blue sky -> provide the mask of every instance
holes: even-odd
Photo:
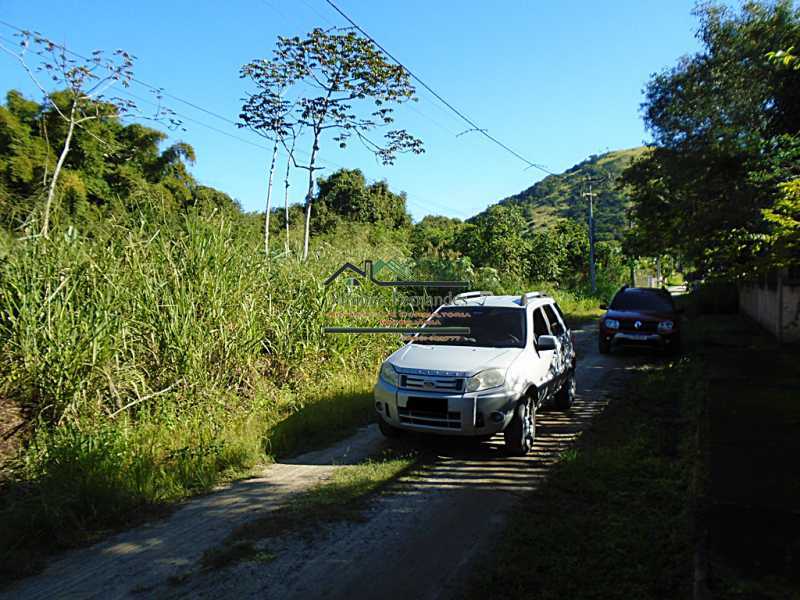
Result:
[[[338,0],[337,4],[377,40],[456,107],[522,155],[558,173],[594,153],[640,145],[647,138],[639,109],[644,85],[651,74],[675,63],[677,57],[697,50],[692,0],[535,1],[419,0],[394,1]],[[120,2],[65,0],[58,1],[0,0],[1,18],[21,27],[34,29],[76,51],[123,48],[137,55],[136,77],[235,121],[248,85],[238,77],[239,67],[250,59],[270,56],[277,36],[301,34],[316,26],[345,25],[342,19],[322,0],[184,0]],[[369,180],[387,179],[392,189],[408,193],[408,208],[416,220],[429,213],[466,218],[505,197],[525,189],[543,176],[475,133],[455,137],[468,127],[424,90],[419,90],[420,102],[397,110],[397,124],[424,139],[427,152],[420,156],[401,156],[393,167],[381,167],[368,153],[354,146],[343,151],[332,143],[323,144],[321,155],[326,174],[341,166],[361,168]],[[185,119],[186,132],[171,132],[171,139],[190,142],[198,153],[193,173],[203,183],[228,192],[248,210],[263,210],[269,152]],[[185,116],[253,142],[265,144],[259,137],[171,99],[167,105]],[[13,87],[34,95],[33,88],[16,62],[0,53],[0,75],[3,91]],[[293,201],[302,200],[303,174],[293,176]],[[148,90],[134,85],[133,94],[148,99]]]

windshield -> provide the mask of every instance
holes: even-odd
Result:
[[[472,307],[451,307],[443,308],[433,316],[427,326],[434,327],[468,327],[471,333],[464,335],[436,334],[430,335],[420,335],[412,340],[412,343],[458,346],[493,347],[499,348],[524,347],[526,332],[525,311],[520,309],[499,307]]]
[[[671,298],[657,291],[631,290],[630,289],[623,292],[619,292],[614,298],[610,306],[610,310],[629,311],[666,312],[672,312],[674,309]]]

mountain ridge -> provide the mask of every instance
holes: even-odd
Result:
[[[581,195],[588,190],[588,181],[593,180],[592,191],[595,195],[594,210],[596,235],[598,240],[621,239],[627,225],[625,212],[629,204],[627,196],[617,188],[617,178],[629,164],[646,153],[648,148],[641,146],[592,155],[559,174],[549,175],[521,192],[500,200],[498,204],[520,207],[527,221],[534,227],[547,227],[561,219],[569,219],[584,223],[588,223],[588,211],[587,200]]]

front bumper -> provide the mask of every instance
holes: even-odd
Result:
[[[475,436],[492,435],[505,429],[512,418],[516,397],[514,393],[503,388],[481,392],[458,394],[435,393],[397,388],[379,379],[373,389],[375,406],[380,418],[390,425],[399,429],[457,436]]]
[[[667,334],[653,333],[642,333],[644,334],[612,330],[603,330],[600,334],[603,339],[615,346],[645,346],[661,348],[666,348],[676,344],[680,336],[675,332]]]

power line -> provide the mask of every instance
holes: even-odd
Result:
[[[239,124],[235,121],[216,112],[205,108],[189,100],[184,99],[169,93],[163,88],[148,83],[132,77],[132,81],[155,92],[162,97],[171,98],[199,111],[238,128]],[[229,132],[174,110],[170,109],[171,113],[183,120],[194,124],[247,145],[271,152],[272,148],[260,143]],[[430,201],[426,199],[421,199],[425,204],[412,200],[407,201],[421,208],[427,208],[431,206],[467,218],[465,213]],[[141,102],[155,106],[160,106],[151,99],[146,99],[134,93],[128,88],[121,89],[115,88],[121,93]],[[328,159],[319,157],[319,162],[338,169],[348,168]],[[59,45],[67,53],[88,62],[89,58],[64,46]],[[21,33],[26,33],[26,30],[0,19],[0,24]],[[308,153],[294,149],[294,153],[300,156],[309,157]],[[3,40],[9,43],[14,43],[9,40]]]
[[[136,78],[131,78],[131,81],[148,88],[156,92],[162,96],[182,103],[194,109],[216,118],[225,122],[236,126],[237,122],[212,110],[203,107],[197,104],[167,92],[164,88],[156,86]],[[79,53],[69,49],[62,45],[55,44],[67,53],[80,59],[86,61],[92,60],[87,57]],[[3,20],[0,20],[1,24],[20,33],[31,33],[31,32],[14,25]]]
[[[485,129],[480,127],[471,119],[451,104],[388,51],[346,14],[331,0],[325,0],[331,7],[386,55],[401,67],[415,80],[436,98],[468,124],[477,133],[479,133],[517,158],[529,166],[537,169],[551,175],[555,174],[544,167],[538,164],[532,162],[490,134]]]

